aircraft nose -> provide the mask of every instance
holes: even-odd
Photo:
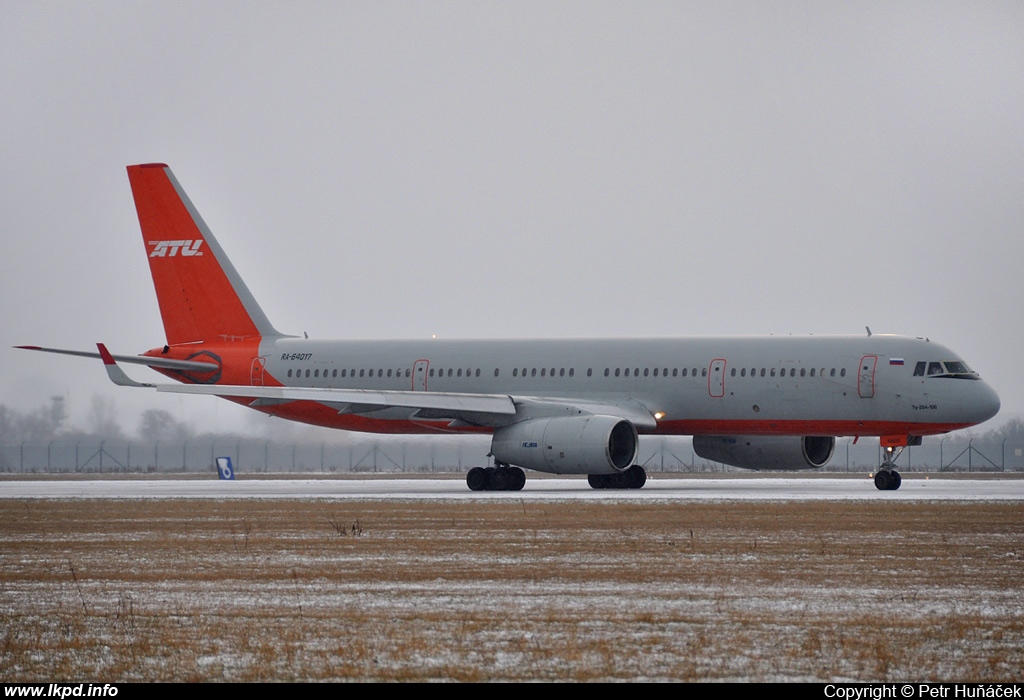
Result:
[[[972,402],[972,408],[976,416],[976,422],[981,423],[995,416],[998,412],[1001,406],[1000,400],[994,389],[984,382],[979,382],[980,385]]]

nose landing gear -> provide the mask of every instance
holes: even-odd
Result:
[[[882,464],[875,475],[874,480],[875,485],[878,490],[897,490],[900,488],[902,481],[900,474],[895,468],[895,461],[903,451],[904,447],[900,446],[894,455],[894,447],[885,447],[885,456]]]

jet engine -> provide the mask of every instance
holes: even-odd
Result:
[[[746,469],[761,470],[796,470],[820,468],[829,462],[835,450],[835,438],[830,436],[781,437],[767,436],[694,436],[693,447],[696,454],[706,459]]]
[[[539,471],[560,474],[613,474],[627,470],[634,464],[638,450],[638,436],[635,426],[627,420],[605,415],[577,416],[531,419],[500,428],[493,433],[491,453],[497,463],[516,465]]]

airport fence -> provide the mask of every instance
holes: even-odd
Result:
[[[434,439],[398,437],[342,443],[206,437],[174,441],[128,441],[82,437],[0,444],[0,473],[21,474],[215,473],[216,457],[231,456],[237,473],[291,473],[302,474],[357,473],[455,473],[490,464],[488,438],[475,437]],[[1005,439],[996,441],[945,436],[941,438],[926,438],[921,446],[907,447],[896,463],[902,472],[1024,472],[1024,441]],[[708,461],[694,454],[690,439],[666,437],[642,437],[638,462],[650,473],[734,471],[731,467]],[[821,472],[871,472],[882,462],[883,454],[876,440],[838,439],[832,460]]]

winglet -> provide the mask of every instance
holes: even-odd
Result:
[[[118,365],[103,343],[97,343],[97,347],[106,370],[112,382],[121,386],[127,386],[153,388],[155,384],[140,383],[130,379]]]

